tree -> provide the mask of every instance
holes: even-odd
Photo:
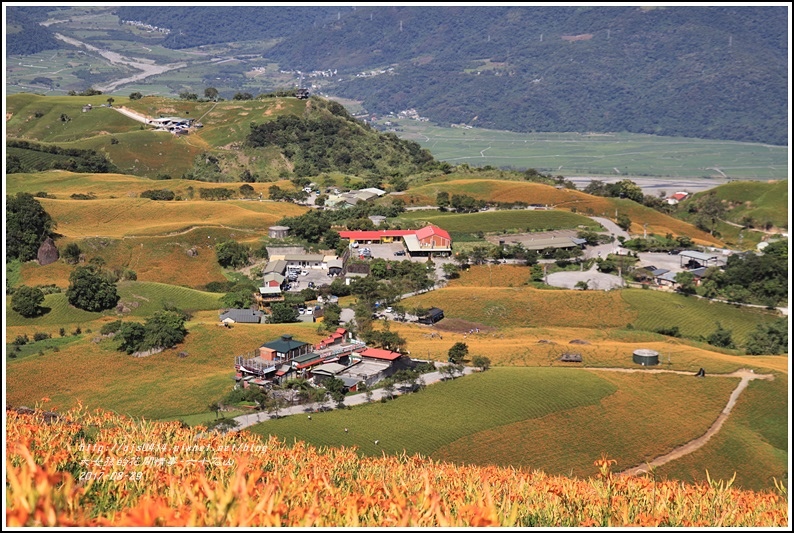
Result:
[[[618,215],[616,220],[616,224],[625,231],[629,231],[632,222],[628,215],[624,213]]]
[[[588,290],[589,286],[588,281],[586,280],[580,280],[575,284],[575,288],[578,289],[584,290],[584,291]]]
[[[697,226],[705,231],[709,231],[713,236],[718,220],[724,216],[725,212],[725,207],[721,200],[716,195],[713,191],[698,199],[696,204],[697,214],[695,221]]]
[[[271,307],[270,323],[290,323],[298,321],[298,311],[293,307],[284,303],[274,303]]]
[[[451,263],[445,263],[442,265],[442,269],[445,275],[448,279],[453,279],[459,277],[459,268],[457,264]]]
[[[207,98],[211,100],[217,100],[219,93],[217,89],[213,87],[207,87],[209,88],[205,88],[204,93],[205,98]]]
[[[25,318],[31,318],[39,315],[43,313],[41,305],[44,301],[44,295],[40,288],[21,285],[13,294],[11,302],[11,308]]]
[[[474,356],[472,359],[472,364],[477,367],[484,371],[490,368],[491,362],[489,358],[484,356]]]
[[[146,332],[144,325],[137,322],[128,322],[123,324],[116,334],[114,338],[119,341],[118,350],[131,354],[139,350],[143,343]]]
[[[255,189],[250,185],[246,183],[239,188],[240,193],[243,197],[248,198],[252,197],[255,193]]]
[[[461,342],[457,342],[448,350],[448,361],[454,364],[458,364],[462,363],[465,358],[468,354],[468,347],[466,343]]]
[[[143,97],[142,93],[138,92],[132,92],[129,96],[130,100],[138,100],[142,98]]]
[[[216,245],[216,253],[218,262],[222,267],[229,268],[241,268],[249,263],[250,250],[248,246],[244,245],[233,240],[229,240]]]
[[[119,299],[115,284],[111,282],[101,274],[97,267],[91,265],[83,267],[77,267],[70,276],[70,284],[65,294],[70,304],[82,310],[97,312],[115,307]]]
[[[696,289],[694,282],[694,275],[690,272],[684,271],[676,274],[674,279],[678,286],[677,290],[684,294],[694,294]]]
[[[52,231],[56,226],[52,219],[42,206],[31,194],[19,192],[14,196],[7,196],[6,203],[6,261],[17,259],[24,261],[35,259],[39,248],[46,238],[52,236]]]
[[[436,205],[441,208],[446,208],[450,203],[450,197],[448,192],[444,191],[439,191],[436,196]]]
[[[332,400],[338,403],[343,402],[347,389],[343,381],[340,379],[333,377],[325,380],[323,384],[326,389],[331,397]]]
[[[109,97],[108,99],[107,97],[108,106],[111,107],[112,107],[112,105],[115,100],[113,97]]]
[[[184,317],[175,311],[156,311],[151,317],[146,320],[145,325],[144,349],[157,348],[170,348],[182,342],[187,334],[187,331],[184,325],[185,321]]]
[[[757,325],[754,331],[749,334],[746,346],[746,353],[749,355],[772,355],[788,353],[788,321],[784,318],[780,318],[771,323]]]
[[[234,95],[233,99],[236,100],[249,100],[253,99],[253,95],[251,93],[245,92],[238,92]]]
[[[717,322],[717,329],[713,333],[708,336],[707,340],[708,344],[720,347],[729,348],[735,348],[732,338],[732,331],[723,328],[719,322]]]

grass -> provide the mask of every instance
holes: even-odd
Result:
[[[173,419],[207,412],[207,404],[225,395],[234,385],[234,357],[252,352],[260,346],[285,334],[291,334],[297,339],[314,343],[321,339],[315,324],[285,324],[279,325],[237,324],[232,330],[216,326],[217,311],[200,311],[188,325],[188,333],[184,343],[172,349],[145,358],[134,358],[116,350],[114,341],[109,339],[97,343],[89,342],[94,335],[84,335],[84,340],[62,347],[57,354],[47,350],[44,355],[8,361],[6,367],[6,395],[9,405],[32,405],[46,394],[59,409],[76,406],[79,400],[89,408],[104,408],[133,416],[154,419]],[[27,331],[29,337],[38,328],[11,328],[11,336]],[[176,356],[182,350],[189,354],[184,359]],[[95,322],[93,330],[97,332],[102,322]]]
[[[562,474],[583,477],[596,475],[598,471],[593,462],[604,454],[619,461],[614,468],[619,470],[639,465],[703,434],[717,417],[739,379],[718,378],[698,381],[695,387],[690,376],[655,374],[626,374],[599,372],[598,376],[611,384],[616,392],[595,403],[552,413],[539,419],[531,417],[514,423],[501,425],[467,435],[431,454],[431,458],[458,463],[521,467],[541,470],[549,474]],[[559,369],[560,385],[568,395],[574,384],[565,382],[581,371]],[[735,465],[750,470],[752,465]],[[526,394],[534,397],[536,393],[528,390]],[[538,395],[534,401],[542,401]]]
[[[789,185],[787,180],[773,182],[739,181],[723,184],[708,191],[727,204],[728,214],[726,218],[740,224],[743,217],[752,218],[758,226],[768,221],[776,227],[788,228],[788,213]],[[694,194],[692,199],[696,200],[707,193]]]
[[[623,133],[598,134],[576,133],[517,133],[477,128],[468,129],[436,126],[430,123],[388,117],[399,126],[398,136],[418,143],[432,152],[437,159],[456,164],[467,163],[474,166],[490,165],[497,167],[534,168],[540,171],[567,175],[608,176],[725,177],[715,167],[734,179],[760,180],[773,179],[787,179],[789,166],[787,148],[761,144]]]
[[[768,490],[774,487],[774,480],[783,481],[788,477],[789,422],[787,417],[788,393],[788,375],[777,373],[773,382],[752,381],[742,394],[732,412],[720,431],[700,449],[673,462],[656,469],[655,474],[660,479],[668,478],[680,480],[690,483],[700,483],[706,481],[706,468],[713,479],[729,479],[736,473],[736,486],[752,490]]]
[[[59,233],[73,239],[100,236],[114,238],[137,236],[152,236],[185,231],[195,227],[213,226],[231,228],[238,230],[262,232],[285,216],[301,214],[306,209],[286,203],[272,203],[272,210],[266,213],[260,212],[229,203],[197,200],[181,202],[156,201],[143,198],[120,198],[116,199],[76,200],[41,200],[42,205],[57,223]]]
[[[163,309],[163,304],[170,304],[186,311],[217,310],[221,307],[220,299],[223,295],[160,283],[133,281],[118,283],[118,291],[120,298],[120,302],[131,308],[130,316],[144,317],[149,316],[156,311]]]
[[[446,317],[464,319],[495,327],[538,327],[571,326],[599,328],[622,327],[634,319],[634,314],[617,291],[581,291],[539,290],[528,287],[490,287],[486,285],[480,290],[474,290],[470,287],[451,286],[403,300],[403,304],[409,308],[437,306],[443,308]]]
[[[73,335],[62,337],[54,337],[33,342],[33,334],[28,334],[31,341],[25,345],[19,346],[19,351],[14,351],[17,346],[10,344],[6,344],[6,355],[8,360],[16,360],[31,356],[38,353],[48,351],[53,351],[55,347],[59,350],[63,347],[82,339],[82,335]]]
[[[341,411],[337,410],[313,415],[310,421],[306,416],[291,416],[254,426],[251,431],[264,435],[271,434],[290,443],[295,439],[319,446],[357,446],[362,455],[377,456],[384,452],[391,454],[407,453],[428,455],[456,440],[480,431],[527,419],[535,419],[584,405],[596,404],[603,398],[616,390],[609,382],[599,377],[582,372],[575,375],[554,369],[513,369],[495,368],[491,371],[450,382],[436,384],[419,393],[405,396],[384,404],[379,402]],[[564,382],[569,392],[565,395],[553,394]]]
[[[61,326],[70,327],[87,324],[101,318],[102,313],[84,311],[73,307],[69,304],[65,293],[54,293],[46,295],[42,307],[49,310],[42,316],[34,318],[24,318],[10,308],[10,298],[6,304],[6,326],[17,326],[46,327]]]
[[[720,322],[723,328],[731,330],[734,342],[741,345],[745,342],[749,334],[760,324],[771,322],[777,318],[776,313],[763,310],[707,301],[702,299],[664,292],[635,289],[621,290],[622,297],[637,314],[637,318],[631,321],[635,328],[651,331],[661,328],[678,327],[682,336],[694,338],[699,336],[708,337],[717,327],[715,322]]]

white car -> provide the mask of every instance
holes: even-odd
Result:
[[[393,308],[389,306],[390,307],[386,307],[385,310],[386,312],[391,313],[393,312]]]

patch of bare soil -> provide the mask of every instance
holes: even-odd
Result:
[[[480,333],[485,333],[495,331],[496,328],[490,327],[483,324],[455,318],[445,318],[440,322],[436,323],[433,327],[440,330],[458,333],[467,333],[473,330],[475,331],[479,330]]]

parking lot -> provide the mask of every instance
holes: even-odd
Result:
[[[390,260],[394,260],[411,259],[407,252],[402,256],[396,256],[394,252],[405,252],[405,248],[402,242],[392,242],[394,243],[380,244],[375,244],[359,245],[359,247],[353,249],[353,255],[359,254],[359,257],[365,248],[370,250],[372,258],[380,258]]]
[[[304,289],[311,288],[309,284],[313,283],[316,288],[324,284],[330,284],[334,278],[328,275],[328,271],[324,269],[303,268],[296,280],[290,283],[289,292],[299,292]]]

